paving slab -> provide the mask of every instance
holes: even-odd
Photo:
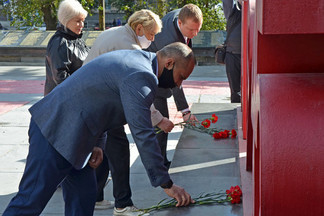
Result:
[[[240,185],[240,174],[239,159],[238,140],[229,138],[227,139],[214,140],[211,135],[195,131],[185,128],[179,140],[171,165],[170,171],[172,178],[177,184],[181,185],[191,193],[194,198],[194,194],[224,191],[232,186]],[[236,129],[236,104],[212,104],[194,103],[191,109],[194,114],[201,120],[211,117],[214,112],[219,118],[216,124],[225,129]],[[241,204],[237,205],[226,204],[222,205],[198,206],[184,208],[170,209],[153,215],[184,215],[188,216],[199,215],[243,215],[243,209]]]
[[[45,80],[45,66],[31,66],[22,65],[18,66],[0,66],[0,80]],[[45,63],[45,58],[44,61]]]
[[[32,104],[25,104],[27,105],[23,106],[20,107],[5,113],[0,116],[0,121],[2,126],[9,127],[9,126],[18,127],[28,127],[30,122],[30,115],[28,111],[28,110],[31,105]]]

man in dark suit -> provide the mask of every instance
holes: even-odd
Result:
[[[226,72],[231,92],[231,103],[241,103],[241,16],[242,18],[241,11],[241,7],[242,1],[240,0],[234,1],[236,0],[223,0],[223,9],[225,17],[227,21],[226,28],[227,33],[226,42],[226,55],[225,60]]]
[[[95,171],[88,165],[102,160],[102,146],[98,147],[98,152],[90,156],[101,135],[105,131],[116,128],[128,123],[130,129],[151,183],[153,187],[161,186],[167,195],[174,198],[178,201],[177,206],[185,206],[194,202],[186,191],[173,183],[163,162],[161,154],[151,121],[150,107],[153,102],[158,86],[168,88],[181,85],[182,81],[188,78],[195,65],[195,58],[191,49],[180,43],[173,43],[156,53],[152,53],[139,50],[120,50],[104,54],[79,69],[68,79],[59,85],[49,94],[30,108],[31,120],[29,131],[29,139],[30,145],[24,173],[19,186],[19,191],[9,204],[2,216],[8,216],[39,215],[45,207],[62,180],[69,182],[69,187],[64,195],[66,215],[88,216],[93,214],[96,195]]]
[[[165,15],[162,19],[163,27],[161,32],[155,36],[155,39],[147,50],[152,52],[156,52],[161,49],[165,46],[171,43],[175,42],[179,42],[187,44],[191,49],[192,43],[191,39],[197,35],[202,25],[203,20],[203,16],[201,11],[199,7],[193,4],[188,4],[183,7],[179,9],[172,11]],[[167,103],[167,99],[173,95],[177,108],[177,110],[182,112],[183,117],[184,121],[189,120],[197,121],[196,117],[193,115],[191,113],[182,88],[174,87],[176,88],[168,89],[159,88],[154,103],[155,108],[165,117],[169,118],[169,115]],[[163,132],[162,132],[157,135],[158,140],[164,160],[165,165],[169,167],[171,162],[167,158],[167,144],[168,134]]]

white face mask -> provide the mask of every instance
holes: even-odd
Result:
[[[141,36],[137,36],[139,41],[142,48],[143,49],[145,49],[149,47],[151,43],[151,41],[147,39],[145,35]]]

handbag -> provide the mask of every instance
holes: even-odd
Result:
[[[225,64],[226,49],[226,45],[224,42],[224,44],[217,46],[215,50],[215,61],[220,64]]]

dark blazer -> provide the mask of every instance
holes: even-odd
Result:
[[[178,16],[180,9],[179,9],[171,11],[162,18],[162,22],[163,26],[162,31],[155,36],[155,39],[147,50],[152,52],[156,52],[161,49],[165,46],[174,42],[179,42],[186,43],[184,38],[182,34],[177,26]],[[174,87],[176,88],[171,89],[167,89],[159,88],[158,91],[157,96],[167,98],[173,95],[175,100],[176,104],[178,110],[182,110],[188,108],[188,104],[187,102],[182,88]],[[192,43],[190,39],[189,45],[190,49],[192,47]]]
[[[139,50],[119,50],[104,54],[95,59],[74,72],[72,76],[59,85],[50,93],[30,108],[30,113],[44,136],[55,149],[77,169],[80,169],[91,151],[96,144],[98,137],[107,130],[119,127],[128,123],[133,137],[138,149],[143,163],[153,186],[158,186],[166,182],[170,179],[167,169],[163,164],[163,160],[160,151],[152,125],[150,115],[150,107],[153,102],[156,92],[158,81],[156,76],[157,70],[157,60],[155,54]]]
[[[241,9],[241,5],[240,5],[237,0],[235,4],[234,5],[234,0],[223,0],[223,9],[225,17],[227,21],[226,28],[227,33],[226,46],[226,52],[229,52],[235,54],[241,54],[241,11],[236,8],[238,7]]]

